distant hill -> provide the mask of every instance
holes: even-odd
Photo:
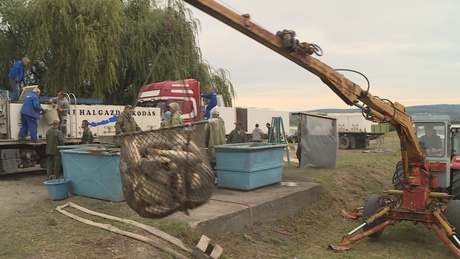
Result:
[[[434,115],[449,115],[451,119],[452,123],[460,124],[460,104],[438,104],[434,105],[425,105],[405,107],[409,115],[412,115],[426,113]],[[335,113],[356,113],[361,111],[357,108],[352,108],[348,109],[320,109],[308,111],[306,112]],[[295,117],[291,115],[290,122],[291,126],[295,126]]]

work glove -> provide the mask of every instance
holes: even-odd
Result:
[[[52,108],[55,108],[56,105],[53,101],[51,104]]]

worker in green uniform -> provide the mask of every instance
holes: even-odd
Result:
[[[130,105],[126,105],[123,111],[118,117],[117,121],[115,125],[116,134],[126,133],[130,132],[141,131],[141,129],[136,122],[132,115],[133,109],[134,108]]]
[[[65,137],[63,133],[59,129],[59,124],[60,124],[59,120],[54,120],[52,123],[52,127],[47,131],[46,136],[46,141],[47,169],[47,179],[48,181],[53,174],[56,179],[62,177],[61,168],[61,156],[59,151],[58,146],[64,145],[64,141]]]
[[[82,134],[81,143],[84,144],[93,144],[93,134],[89,127],[89,123],[87,120],[83,120],[81,126],[83,130]]]
[[[228,138],[228,142],[231,143],[242,143],[247,142],[247,138],[246,133],[243,129],[242,126],[242,122],[238,121],[238,122],[234,124],[236,125],[235,129],[231,131]]]

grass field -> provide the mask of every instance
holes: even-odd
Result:
[[[324,188],[320,201],[303,208],[294,216],[268,224],[258,225],[239,233],[221,237],[213,240],[224,248],[224,253],[221,258],[411,258],[456,258],[434,233],[421,224],[415,225],[409,222],[404,222],[392,227],[388,227],[378,241],[364,239],[353,245],[351,250],[344,252],[336,252],[329,249],[328,244],[339,244],[342,236],[359,225],[361,221],[347,220],[340,217],[340,210],[361,207],[368,196],[391,188],[391,181],[395,166],[400,157],[399,142],[395,134],[391,133],[386,137],[383,145],[373,144],[365,150],[340,150],[337,169],[301,169],[291,166],[286,165],[283,171],[283,181],[307,181],[320,183]],[[0,258],[170,258],[172,257],[138,241],[86,225],[64,216],[55,210],[56,202],[45,200],[24,206],[24,210],[0,222]],[[201,233],[191,233],[183,223],[166,219],[154,220],[141,218],[124,203],[111,203],[72,195],[67,201],[71,201],[96,211],[130,219],[154,226],[180,239],[192,248],[198,241]],[[114,225],[127,231],[142,232],[137,229],[120,224]],[[78,215],[78,210],[68,210]]]

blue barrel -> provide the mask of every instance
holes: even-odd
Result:
[[[68,198],[70,180],[66,179],[54,179],[52,180],[46,181],[44,182],[45,186],[47,186],[49,197],[53,200],[62,200]]]

